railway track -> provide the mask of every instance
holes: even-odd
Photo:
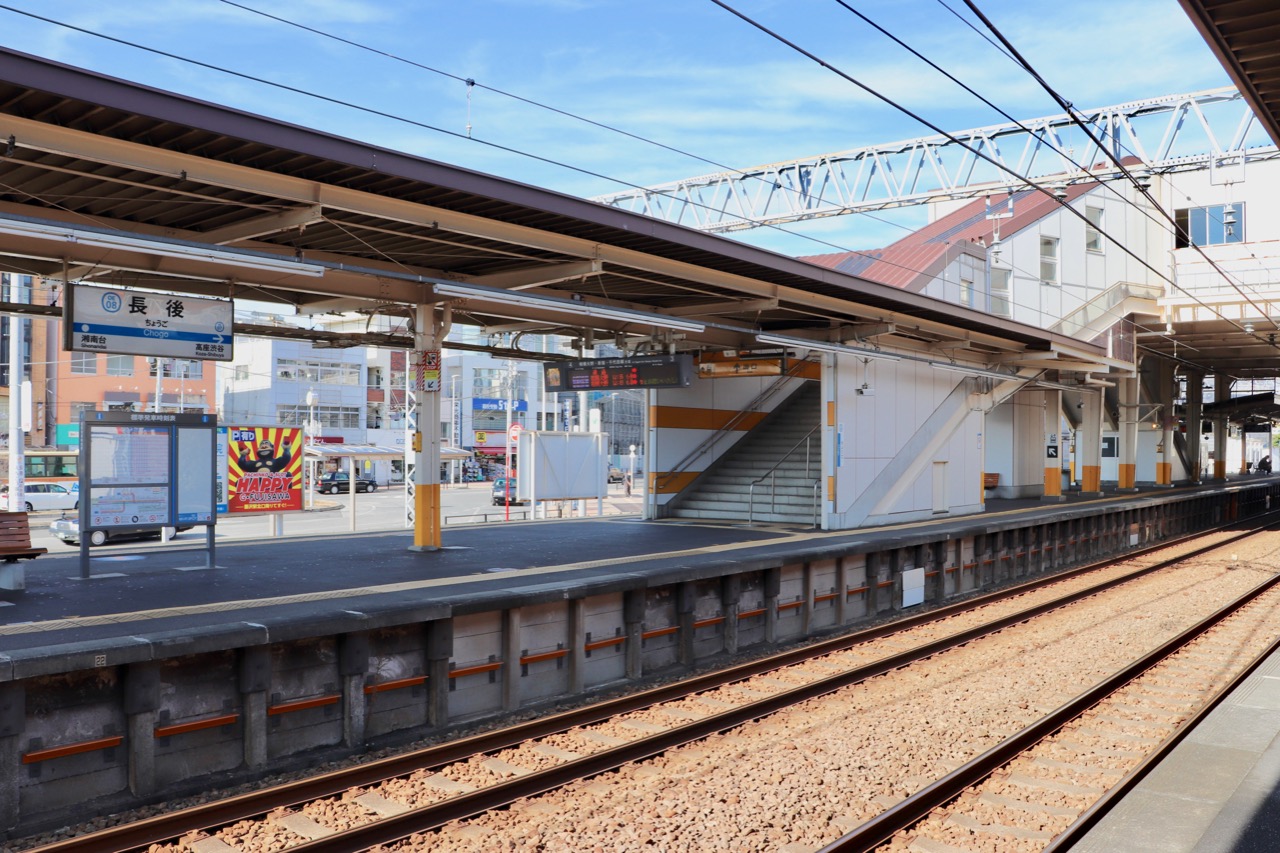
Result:
[[[1243,638],[1267,627],[1280,607],[1280,574],[1274,573],[1261,584],[1052,711],[983,754],[822,849],[822,853],[871,850],[928,850],[983,849],[998,840],[1002,850],[1068,850],[1091,828],[1108,805],[1132,788],[1143,772],[1164,757],[1187,731],[1280,646],[1275,639],[1242,666],[1238,658]],[[1067,801],[1090,802],[1088,809],[1061,804]]]
[[[705,739],[732,740],[720,734],[967,644],[1158,572],[1175,562],[1241,541],[1244,535],[1220,539],[1207,547],[1167,546],[1154,553],[1046,579],[878,628],[634,695],[400,756],[41,847],[43,852],[134,849],[171,840],[172,848],[208,851],[258,848],[266,836],[286,835],[290,850],[352,850],[393,843],[554,790],[582,782]],[[866,849],[929,819],[930,814],[980,781],[957,776],[946,784],[959,787],[934,804],[920,795],[938,786],[927,784],[869,822],[857,817],[855,831],[879,833],[880,838],[851,834],[828,849]],[[1006,795],[985,792],[972,795],[987,812]],[[950,829],[966,823],[942,817]],[[464,826],[454,840],[468,837]],[[903,647],[885,652],[886,643]]]

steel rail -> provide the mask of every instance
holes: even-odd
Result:
[[[1057,853],[1071,849],[1129,793],[1214,711],[1258,669],[1280,651],[1280,638],[1278,638],[1242,670],[1207,703],[1153,750],[1143,761],[1084,812],[1045,847],[1043,853]]]
[[[1212,534],[1239,523],[1232,521],[1210,530],[1155,544],[1123,555],[1034,580],[912,616],[701,675],[490,732],[486,732],[363,764],[102,830],[32,849],[32,853],[116,853],[166,841],[187,833],[225,825],[388,779],[442,766],[625,714],[708,690],[944,619],[1143,555]],[[819,687],[816,696],[899,667],[1043,613],[1255,534],[1270,525],[1264,525],[1094,586],[851,671],[726,712],[748,710],[743,722],[786,706],[774,702]],[[621,751],[645,741],[637,741],[544,771],[556,775],[561,768],[603,766],[592,762],[602,755],[616,762]],[[514,791],[520,782],[533,787],[542,774],[530,774],[483,790]],[[688,734],[698,725],[713,735],[719,715],[672,730]],[[655,736],[664,744],[658,751],[675,746],[667,732]],[[483,791],[455,799],[478,804]],[[534,792],[539,793],[572,780],[565,779]],[[342,833],[310,844],[338,840]],[[396,817],[402,823],[419,811]],[[611,768],[588,770],[588,776]],[[302,846],[304,850],[338,849]],[[811,697],[790,698],[790,704]]]
[[[1223,608],[1067,702],[1054,711],[869,821],[819,850],[819,853],[844,853],[869,850],[912,826],[1059,730],[1064,726],[1147,672],[1150,668],[1172,656],[1280,583],[1280,575],[1276,575],[1241,596]]]

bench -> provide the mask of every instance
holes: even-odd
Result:
[[[984,473],[983,478],[983,486],[984,490],[993,489],[999,487],[1000,477],[999,473]]]
[[[48,552],[48,548],[32,547],[27,512],[0,512],[0,560],[11,563],[21,559],[32,559]]]

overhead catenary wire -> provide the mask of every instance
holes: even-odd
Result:
[[[1280,324],[1273,320],[1267,311],[1241,290],[1238,282],[1217,264],[1190,236],[1164,208],[1152,194],[1149,187],[1143,185],[1114,153],[1099,140],[1091,128],[1081,120],[1074,106],[1058,93],[985,15],[972,0],[963,0],[969,8],[1004,46],[1017,63],[1045,90],[1070,118],[1118,169],[1121,173],[1155,208],[1173,226],[1175,234],[1181,237],[1233,287],[1239,295],[1276,329],[1280,331]],[[1280,350],[1280,345],[1271,342],[1271,346]],[[1238,326],[1245,334],[1254,335],[1243,328]],[[1260,336],[1257,340],[1265,342]]]
[[[23,10],[1,3],[0,8],[57,26],[62,27],[129,47],[191,64],[213,71],[226,74],[264,85],[277,88],[307,97],[312,97],[329,103],[435,131],[463,139],[462,134],[402,116],[309,91],[298,87],[280,83],[173,53],[80,27]],[[638,189],[642,187],[586,169],[581,168],[559,161],[474,137],[470,137],[473,141],[505,151],[591,176],[618,183]],[[765,227],[795,236],[801,236],[813,242],[841,252],[865,256],[871,256],[866,252],[854,250],[807,235],[800,235],[769,223],[762,223]],[[883,261],[883,263],[920,275],[928,275],[925,272],[893,261]],[[548,108],[566,115],[572,115],[552,107]],[[454,75],[447,75],[466,82],[466,78],[461,78]],[[438,71],[428,66],[420,66],[432,71]],[[350,43],[348,39],[338,39]],[[48,203],[49,199],[40,199]],[[302,28],[314,31],[312,28]]]
[[[79,27],[1,4],[0,8],[52,24],[108,40],[120,44],[199,66],[204,68],[288,91],[307,97],[312,97],[341,106],[361,111],[458,137],[463,135],[401,116],[312,92],[298,87],[280,83],[185,57]],[[481,143],[502,150],[596,177],[631,186],[635,185],[596,172],[485,140],[477,140]],[[799,235],[815,242],[845,252],[850,250],[807,235]],[[905,269],[919,275],[926,275],[923,272],[892,261],[882,261],[887,264]],[[794,233],[765,222],[765,226],[790,234]],[[867,254],[853,250],[852,254]],[[467,78],[456,78],[467,82]]]
[[[1001,163],[981,149],[968,145],[953,134],[833,65],[829,62],[735,8],[723,0],[709,0],[714,4],[770,37],[861,89],[868,94],[911,118],[957,145],[970,151],[974,156],[987,162],[1029,187],[1050,197],[1054,197],[1051,190]],[[1063,208],[1087,224],[1156,276],[1225,322],[1245,333],[1244,328],[1233,320],[1182,287],[1121,241],[1117,240],[1100,227],[1088,222],[1085,214],[1068,205]]]

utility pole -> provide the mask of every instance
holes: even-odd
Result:
[[[25,507],[23,411],[24,402],[22,396],[24,365],[24,320],[21,314],[10,314],[8,318],[9,330],[9,416],[8,420],[9,440],[9,511],[23,511]],[[21,286],[16,283],[21,278],[15,274],[7,274],[8,299],[15,303],[24,302]]]

